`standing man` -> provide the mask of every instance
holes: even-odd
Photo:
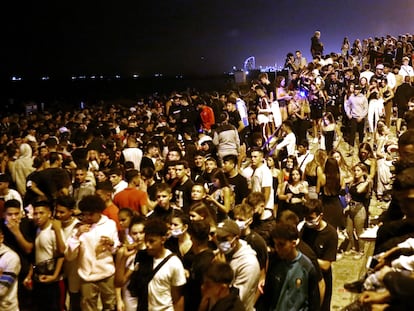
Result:
[[[354,93],[350,96],[346,102],[344,107],[347,116],[350,121],[350,133],[349,140],[350,150],[350,154],[353,154],[353,151],[355,143],[355,137],[357,131],[359,138],[359,143],[363,143],[365,130],[364,128],[365,124],[365,120],[367,116],[368,112],[368,101],[366,97],[361,92],[361,87],[357,84],[354,89]]]
[[[305,225],[301,233],[302,240],[310,246],[315,253],[318,259],[319,266],[322,272],[326,286],[325,290],[325,294],[321,309],[323,311],[331,311],[330,306],[332,294],[332,270],[331,266],[332,262],[336,260],[336,256],[338,243],[338,238],[336,229],[329,224],[323,219],[322,204],[320,200],[312,199],[306,203],[307,213]]]
[[[236,222],[227,218],[225,221],[217,225],[216,236],[217,245],[220,252],[217,256],[217,260],[224,261],[229,263],[234,272],[234,277],[232,286],[237,288],[239,291],[240,298],[245,307],[246,311],[253,311],[255,302],[256,292],[260,276],[260,267],[255,252],[245,241],[240,239],[240,230]]]
[[[207,105],[205,100],[201,98],[198,98],[196,102],[200,115],[201,119],[201,125],[200,130],[204,131],[202,132],[210,133],[212,124],[215,124],[215,118],[213,109]]]
[[[264,162],[264,151],[259,148],[253,148],[251,154],[251,162],[252,160],[251,168],[253,169],[253,173],[251,177],[251,192],[260,192],[264,194],[266,202],[265,205],[265,209],[262,215],[262,219],[268,219],[271,215],[275,215],[274,198],[273,179],[270,170]]]
[[[81,279],[81,294],[82,298],[81,305],[83,311],[95,311],[98,307],[98,296],[100,296],[102,302],[103,310],[114,310],[116,303],[116,299],[114,281],[115,266],[113,256],[119,244],[118,233],[115,222],[102,214],[102,212],[105,208],[105,202],[97,195],[91,195],[83,198],[79,203],[79,208],[83,214],[82,223],[78,228],[76,233],[72,237],[68,239],[67,260],[77,260],[78,264],[78,273]]]
[[[164,246],[167,236],[169,230],[167,225],[164,221],[157,219],[152,219],[147,222],[144,227],[146,250],[144,253],[138,253],[135,261],[138,265],[137,277],[141,276],[140,280],[130,281],[134,284],[141,282],[148,282],[146,288],[138,292],[138,306],[137,310],[153,310],[180,311],[184,311],[184,303],[183,288],[186,282],[184,267],[180,259],[174,255]],[[124,286],[122,277],[125,273],[126,262],[127,258],[135,252],[135,249],[130,251],[124,248],[121,248],[118,268],[116,272],[116,286]],[[148,272],[159,266],[160,267],[150,279],[148,276]]]
[[[114,196],[113,202],[118,208],[129,207],[140,215],[142,216],[146,216],[148,212],[148,197],[147,193],[143,191],[138,189],[141,181],[138,170],[134,169],[130,169],[125,174],[126,180],[129,186]]]
[[[237,98],[233,97],[229,97],[227,100],[226,106],[227,112],[229,116],[229,120],[228,122],[234,126],[235,126],[239,134],[242,130],[243,130],[245,126],[243,122],[237,109]]]
[[[264,285],[263,306],[262,310],[277,310],[320,310],[320,298],[318,284],[318,274],[310,259],[300,252],[297,248],[299,237],[297,229],[293,224],[279,224],[272,230],[271,234],[274,244],[276,253],[271,258],[266,275],[266,280]]]
[[[86,167],[80,168],[82,167],[80,167],[75,170],[75,181],[72,186],[73,188],[73,197],[77,205],[81,199],[85,196],[87,195],[91,195],[95,193],[95,187],[92,181],[88,180],[87,177],[87,171]]]
[[[315,31],[315,32],[311,39],[311,47],[310,49],[312,57],[314,58],[317,56],[318,56],[322,57],[324,48],[323,44],[320,40],[321,35],[320,31]]]
[[[398,109],[398,113],[396,125],[397,134],[398,134],[401,128],[402,119],[403,119],[405,113],[408,109],[408,102],[410,98],[414,96],[414,89],[411,84],[411,80],[410,76],[406,75],[403,80],[404,82],[399,86],[397,88],[395,92],[394,98],[394,102],[396,105]]]
[[[177,162],[176,166],[176,176],[177,182],[172,191],[174,196],[173,200],[177,208],[181,209],[182,211],[188,215],[191,202],[191,194],[193,183],[187,174],[188,167],[188,161],[182,160]]]
[[[134,168],[138,170],[140,170],[141,166],[141,162],[143,157],[143,153],[141,149],[138,147],[138,143],[136,137],[133,135],[127,137],[127,144],[126,148],[122,151],[125,161],[130,161],[134,163]]]
[[[237,156],[233,155],[227,155],[223,157],[223,163],[222,167],[223,171],[226,175],[228,181],[235,194],[235,204],[241,204],[243,200],[249,193],[247,179],[238,172],[237,166],[238,160]]]
[[[295,53],[295,59],[293,65],[294,70],[298,72],[299,72],[307,67],[307,61],[305,57],[304,58],[300,50],[297,50]]]

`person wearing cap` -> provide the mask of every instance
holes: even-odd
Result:
[[[353,150],[355,142],[355,138],[356,132],[358,132],[359,138],[359,142],[362,143],[364,139],[364,132],[365,120],[367,116],[368,112],[368,101],[366,97],[361,92],[361,88],[359,85],[355,85],[354,89],[354,93],[350,95],[344,105],[344,109],[348,118],[350,121],[350,132],[349,139],[350,153],[353,153]]]
[[[409,64],[409,57],[405,56],[402,59],[402,63],[401,67],[399,71],[399,75],[400,75],[404,78],[405,76],[409,76],[412,79],[414,76],[414,70],[412,66],[410,65]]]
[[[384,65],[382,64],[378,64],[376,67],[374,75],[372,76],[370,80],[367,81],[371,82],[374,78],[379,81],[385,78],[384,69]]]
[[[240,298],[247,311],[251,311],[254,310],[255,298],[260,276],[260,266],[255,252],[246,241],[240,239],[241,232],[239,227],[235,221],[227,219],[223,222],[218,224],[215,237],[219,252],[217,256],[217,260],[224,261],[229,263],[234,272],[234,276],[232,286],[238,289]]]
[[[128,182],[128,187],[123,190],[114,196],[113,202],[116,206],[120,208],[124,207],[128,207],[137,212],[139,215],[146,216],[148,212],[148,195],[143,191],[138,189],[139,185],[140,187],[141,179],[138,170],[132,169],[133,170],[128,170],[125,174],[126,181]]]
[[[318,274],[311,260],[298,249],[299,238],[299,234],[295,225],[291,224],[283,224],[279,223],[272,229],[271,234],[275,249],[275,253],[271,257],[266,275],[266,279],[264,283],[263,294],[259,303],[259,310],[320,310],[320,299],[318,283]]]

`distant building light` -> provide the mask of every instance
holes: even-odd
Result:
[[[23,79],[20,77],[16,76],[12,76],[11,79],[13,81],[20,81]]]
[[[102,75],[99,76],[100,79],[104,79],[104,76]]]
[[[164,75],[161,73],[157,73],[153,75],[156,77],[161,77]]]
[[[42,76],[41,79],[42,81],[46,81],[50,79],[50,77],[48,76]]]
[[[97,76],[93,75],[90,77],[92,80],[96,79],[96,77]]]
[[[72,80],[76,80],[78,78],[76,76],[72,76],[71,79]]]
[[[85,75],[82,75],[78,76],[78,79],[86,79],[86,76]]]
[[[139,74],[133,74],[133,78],[136,78],[134,79],[139,78]]]
[[[115,75],[115,76],[116,79],[120,79],[122,77],[119,75]]]

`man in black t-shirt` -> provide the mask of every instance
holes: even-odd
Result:
[[[243,200],[249,193],[247,181],[245,177],[238,173],[237,166],[237,156],[233,155],[228,155],[223,157],[223,162],[222,169],[226,175],[227,179],[235,194],[235,204],[240,204]]]
[[[29,272],[33,259],[33,254],[34,242],[36,235],[36,229],[33,221],[26,217],[23,217],[23,212],[20,203],[16,200],[9,200],[5,202],[4,209],[4,214],[0,224],[4,237],[4,244],[9,247],[17,253],[20,259],[21,265],[21,269],[18,278],[19,282],[18,289],[18,296],[20,308],[26,309],[31,307],[31,291],[25,286],[30,286],[25,280]]]
[[[305,219],[306,220],[305,225],[301,233],[302,240],[310,246],[318,258],[319,265],[321,269],[326,285],[325,294],[321,309],[323,311],[329,311],[332,294],[332,270],[331,265],[333,261],[336,261],[336,257],[338,242],[338,238],[336,229],[323,220],[322,205],[321,201],[316,199],[306,201],[306,205],[307,211]]]
[[[172,190],[173,196],[173,202],[175,202],[176,207],[180,209],[188,215],[189,214],[189,210],[191,203],[191,193],[193,184],[192,180],[188,177],[187,172],[189,167],[187,161],[182,160],[177,162],[176,167],[176,176],[177,182]]]
[[[229,118],[229,123],[236,127],[239,133],[244,129],[244,125],[242,121],[236,105],[236,98],[232,97],[229,97],[226,104],[226,107]]]

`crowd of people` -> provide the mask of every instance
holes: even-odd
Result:
[[[201,94],[195,90],[172,93],[168,96],[153,95],[131,107],[98,105],[67,112],[42,112],[25,115],[2,115],[0,125],[0,310],[86,310],[172,310],[329,310],[332,296],[332,262],[344,256],[360,260],[364,255],[364,241],[358,237],[369,225],[372,197],[388,206],[381,217],[372,266],[365,279],[345,284],[348,290],[362,292],[361,298],[350,307],[377,310],[410,310],[413,306],[410,296],[414,229],[411,203],[414,189],[414,104],[413,35],[356,40],[353,45],[345,37],[340,53],[325,54],[318,30],[311,39],[312,61],[308,63],[300,51],[286,55],[286,75],[277,75],[274,82],[263,72],[244,89]]]

